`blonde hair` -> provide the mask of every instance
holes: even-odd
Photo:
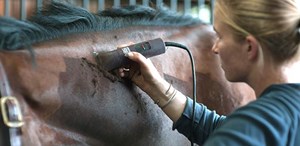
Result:
[[[287,60],[294,56],[299,48],[300,38],[300,34],[299,30],[300,26],[300,12],[299,8],[300,0],[217,0],[215,7],[223,22],[232,28],[234,34],[239,38],[244,38],[248,35],[252,35],[264,46],[268,48],[274,59],[280,62]]]

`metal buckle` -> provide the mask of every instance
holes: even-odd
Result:
[[[14,128],[18,128],[22,126],[24,124],[23,119],[21,112],[19,103],[16,97],[10,96],[3,96],[5,97],[1,97],[1,110],[4,123],[6,125],[9,127]],[[12,111],[13,111],[12,115],[15,116],[15,114],[17,119],[13,121],[10,121],[8,114],[9,114],[6,109],[6,105],[7,101],[11,101],[13,102]],[[10,111],[10,107],[8,107],[8,111]]]

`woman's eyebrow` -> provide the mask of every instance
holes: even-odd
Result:
[[[219,33],[213,25],[213,30],[215,31],[218,36],[219,36]]]
[[[213,29],[217,34],[218,32],[214,26],[213,25]]]

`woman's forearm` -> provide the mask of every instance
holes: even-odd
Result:
[[[165,113],[173,122],[176,122],[182,114],[186,104],[186,96],[181,93],[181,92],[174,88],[171,84],[164,80],[162,80],[154,86],[149,87],[149,89],[145,91],[152,99]]]

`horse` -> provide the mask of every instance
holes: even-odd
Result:
[[[235,109],[255,99],[254,91],[244,83],[230,83],[225,79],[218,56],[211,51],[216,38],[211,25],[203,23],[197,19],[190,16],[178,14],[170,11],[166,8],[154,9],[142,6],[131,6],[104,10],[95,14],[81,8],[60,2],[52,2],[43,8],[43,10],[25,21],[4,17],[0,17],[0,60],[10,85],[11,93],[19,102],[24,124],[21,128],[21,141],[24,146],[77,145],[107,145],[111,146],[124,145],[132,145],[179,146],[191,144],[188,139],[172,129],[172,122],[152,100],[142,91],[128,80],[119,77],[112,71],[105,70],[95,59],[93,52],[105,52],[110,51],[130,42],[140,42],[156,38],[161,38],[165,41],[171,41],[186,45],[192,53],[195,59],[197,79],[197,102],[204,103],[209,108],[221,114],[229,114]],[[192,99],[192,78],[190,61],[186,51],[169,46],[165,54],[150,58],[161,75],[177,89]]]

